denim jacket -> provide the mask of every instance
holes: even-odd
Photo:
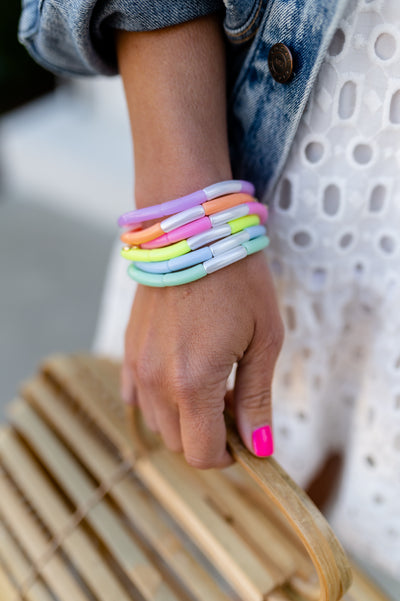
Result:
[[[117,68],[113,41],[115,29],[134,31],[152,30],[181,23],[202,16],[220,11],[223,16],[227,42],[228,96],[228,120],[232,166],[234,175],[254,182],[260,198],[267,198],[279,177],[320,66],[342,13],[348,0],[223,0],[200,0],[196,1],[174,0],[24,0],[19,27],[19,37],[33,57],[45,67],[57,73],[73,75],[116,74]],[[289,83],[278,83],[271,75],[267,61],[270,48],[279,41],[291,50],[294,61],[294,70]]]

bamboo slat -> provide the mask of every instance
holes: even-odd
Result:
[[[131,457],[132,453],[132,446],[128,430],[125,426],[122,411],[121,403],[117,403],[115,395],[110,395],[106,389],[102,386],[100,381],[90,377],[90,371],[85,364],[85,356],[62,356],[52,357],[44,363],[43,369],[45,373],[51,373],[62,387],[96,423],[122,454]],[[99,362],[102,368],[106,362]]]
[[[110,489],[109,494],[118,503],[135,527],[160,555],[162,559],[183,583],[195,599],[213,601],[228,601],[228,599],[205,570],[193,558],[170,528],[165,523],[149,502],[148,496],[136,486],[129,475]],[[83,422],[77,421],[72,410],[64,401],[63,397],[43,378],[39,377],[27,384],[23,390],[31,403],[43,413],[57,431],[67,442],[80,459],[97,478],[111,479],[118,469],[118,461],[99,441]]]
[[[119,458],[114,456],[110,451],[94,433],[83,419],[77,419],[77,414],[73,407],[66,401],[65,394],[59,391],[41,375],[23,385],[23,394],[29,401],[32,407],[46,419],[61,440],[67,441],[73,452],[79,456],[99,482],[111,480],[118,471],[121,464]]]
[[[6,569],[11,578],[17,587],[21,587],[33,573],[32,566],[27,559],[18,545],[6,529],[4,525],[0,523],[0,561]],[[26,589],[25,597],[27,601],[52,601],[52,597],[42,582],[36,580]],[[0,599],[4,598],[0,594]]]
[[[351,570],[343,550],[326,521],[302,489],[295,484],[273,458],[261,459],[254,456],[247,451],[242,444],[237,433],[228,425],[228,445],[233,455],[243,468],[247,470],[274,504],[278,506],[291,524],[306,548],[316,569],[319,579],[321,601],[337,600],[342,597],[351,584]]]
[[[16,437],[10,433],[3,443],[2,462],[18,486],[55,539],[66,530],[69,524],[76,526],[63,537],[59,546],[64,550],[79,571],[89,587],[100,601],[108,601],[113,598],[122,601],[130,601],[128,596],[103,560],[101,555],[89,537],[83,530],[79,524],[75,525],[71,513],[60,495],[51,485],[27,451]]]
[[[279,509],[272,503],[259,486],[252,478],[238,463],[234,463],[228,470],[228,474],[236,483],[236,487],[240,495],[248,500],[251,504],[258,511],[264,515],[277,527],[284,538],[290,545],[296,548],[298,552],[297,561],[300,574],[307,580],[314,571],[310,563],[310,559],[304,546],[285,517]]]
[[[3,601],[16,601],[18,598],[18,591],[13,585],[8,576],[0,564],[0,599]]]
[[[249,562],[258,578],[268,577],[268,581],[264,580],[264,592],[260,589],[255,593],[258,597],[268,591],[273,589],[284,581],[287,576],[288,565],[283,569],[268,559],[268,556],[263,558],[263,570],[260,570],[257,564],[257,555],[253,553]],[[115,393],[115,373],[110,366],[103,370],[96,369],[96,362],[91,358],[76,358],[75,361],[80,361],[89,374],[100,382],[102,386],[112,398],[112,402],[115,402],[119,395]],[[201,550],[214,561],[226,579],[227,575],[234,575],[234,579],[240,580],[241,569],[232,564],[231,552],[229,558],[232,568],[226,572],[226,565],[223,560],[224,555],[221,548],[217,546],[215,551],[215,555],[210,555],[211,548],[207,544],[204,546],[200,545]],[[63,382],[63,385],[70,386],[65,381],[65,368],[60,370],[60,363],[52,361],[47,363],[46,369],[57,382]],[[242,540],[233,544],[228,540],[228,548],[237,550],[237,555],[240,559],[239,564],[243,565],[243,559],[247,557],[249,549],[247,543]],[[74,387],[73,394],[78,396],[82,394],[79,390],[80,383],[79,376],[74,378]],[[74,368],[69,368],[72,370],[70,375],[82,374],[82,370]],[[223,518],[221,521],[223,530],[229,530],[234,531],[233,527],[228,528]],[[214,513],[210,507],[207,507],[208,513]],[[300,554],[298,554],[298,564],[301,564]],[[241,586],[245,586],[243,584],[239,586],[238,593],[242,591]],[[218,520],[220,516],[213,515]],[[284,556],[283,549],[280,557]],[[162,498],[158,497],[159,501],[162,502]],[[215,561],[217,556],[220,561]],[[206,493],[200,493],[200,497]],[[147,480],[145,485],[149,486]],[[268,533],[271,535],[271,528]],[[246,590],[249,595],[249,593],[248,587]],[[178,514],[174,514],[175,519]],[[266,546],[264,541],[263,548]],[[140,469],[137,474],[140,475]],[[259,542],[261,537],[258,537]],[[260,575],[264,572],[263,576]],[[193,503],[191,505],[193,509]]]
[[[205,499],[204,491],[195,472],[188,467],[181,458],[161,449],[136,461],[136,472],[158,500],[224,575],[239,594],[250,600],[262,600],[265,595],[281,583],[275,572],[262,562],[246,543],[238,535],[233,528],[212,509]]]
[[[133,439],[119,396],[119,366],[107,360],[89,356],[55,356],[46,361],[41,374],[23,386],[23,398],[14,403],[11,410],[11,426],[0,433],[0,601],[140,601],[323,601],[338,601],[349,582],[349,572],[341,548],[323,519],[302,491],[296,488],[273,460],[259,461],[246,451],[233,430],[229,428],[229,445],[239,463],[227,470],[202,472],[189,468],[182,458],[163,449],[154,437]],[[342,601],[389,601],[356,567],[353,584]]]
[[[28,513],[27,508],[20,496],[11,486],[4,475],[0,473],[0,514],[7,525],[29,558],[32,565],[40,565],[44,557],[51,552],[51,543],[49,537],[45,534],[32,513]],[[87,597],[79,586],[62,559],[58,554],[52,553],[50,558],[45,562],[40,570],[41,575],[50,588],[55,591],[61,601],[87,601]]]
[[[242,538],[237,535],[234,529],[209,504],[202,501],[205,492],[200,490],[204,488],[193,471],[189,469],[192,478],[197,481],[198,498],[195,502],[192,498],[186,506],[190,511],[187,523],[193,523],[193,516],[200,525],[205,511],[211,521],[207,540],[213,540],[213,547],[206,544],[201,544],[201,537],[196,542],[204,554],[211,559],[224,577],[228,579],[239,594],[243,594],[250,600],[262,599],[266,592],[271,591],[284,581],[285,575],[271,562],[266,561],[262,563],[257,555]],[[61,371],[59,362],[48,362],[46,368],[53,378],[59,383],[65,375],[66,368]],[[70,375],[75,375],[73,396],[79,397],[82,393],[80,387],[81,383],[77,374],[83,374],[80,370],[74,368]],[[105,386],[108,377],[102,371],[98,370],[101,375],[97,375],[98,380]],[[178,511],[172,514],[182,527],[181,519],[182,512]],[[87,360],[82,361],[90,374],[93,368]],[[166,495],[157,496],[158,501],[165,505]],[[145,485],[150,488],[154,495],[154,489],[150,486],[149,481],[144,478]],[[142,469],[137,469],[137,475],[141,477]],[[186,470],[187,466],[181,461],[182,469]],[[200,515],[194,516],[199,511]],[[27,389],[27,395],[31,392]],[[60,378],[60,371],[63,375]]]
[[[282,583],[298,572],[300,564],[310,573],[310,565],[298,551],[296,547],[288,542],[284,535],[268,516],[261,512],[248,500],[241,496],[231,481],[222,474],[214,470],[199,472],[199,478],[205,482],[211,498],[221,512],[226,514],[233,526],[239,531],[244,538],[252,541],[260,551],[263,561],[270,562],[275,565],[282,578]],[[271,556],[271,547],[275,550]]]
[[[160,574],[149,562],[139,547],[128,534],[123,524],[112,509],[105,502],[97,501],[88,509],[96,497],[96,487],[67,449],[63,447],[56,436],[30,407],[20,402],[15,402],[12,407],[10,413],[14,426],[35,450],[58,483],[78,509],[83,507],[85,518],[114,555],[124,571],[147,601],[162,601],[177,600],[176,596],[163,580]]]

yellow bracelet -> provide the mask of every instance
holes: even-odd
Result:
[[[243,230],[243,229],[260,224],[260,219],[258,215],[248,215],[231,221],[226,224],[216,227],[169,246],[153,249],[145,249],[135,246],[127,246],[122,249],[121,256],[132,261],[142,261],[146,262],[163,261],[178,257],[212,242]]]

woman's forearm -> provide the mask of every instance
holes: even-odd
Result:
[[[141,33],[119,32],[117,38],[118,59],[127,99],[134,145],[135,177],[135,198],[138,207],[153,204],[191,192],[219,180],[231,178],[226,127],[225,67],[224,48],[220,23],[215,15],[157,31]]]

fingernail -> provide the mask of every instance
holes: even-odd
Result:
[[[259,457],[265,457],[273,455],[274,448],[273,437],[271,427],[268,425],[259,428],[253,431],[252,436],[253,449],[255,454]]]

